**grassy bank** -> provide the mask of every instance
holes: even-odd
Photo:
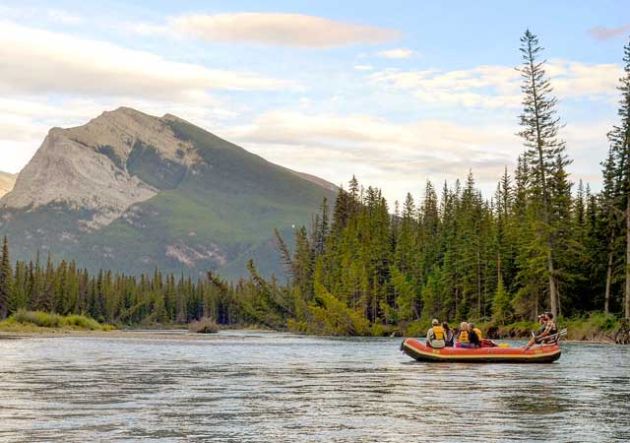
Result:
[[[8,318],[0,322],[0,331],[9,332],[31,332],[74,331],[107,331],[117,329],[113,326],[108,324],[102,324],[91,318],[81,315],[72,315],[64,316],[52,313],[37,311],[33,311],[19,310]]]

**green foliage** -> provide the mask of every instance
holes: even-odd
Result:
[[[101,324],[94,319],[81,315],[74,314],[68,316],[64,316],[52,313],[37,311],[28,311],[21,309],[12,315],[6,320],[0,324],[0,329],[11,329],[17,324],[29,326],[30,325],[42,328],[53,328],[89,330],[95,331],[112,330],[114,326]]]
[[[493,301],[493,314],[492,316],[494,321],[499,324],[504,324],[509,321],[512,316],[511,307],[511,299],[505,288],[502,277],[500,275],[498,282]]]
[[[321,284],[317,282],[315,284],[315,299],[317,304],[310,306],[310,311],[312,318],[308,328],[308,332],[320,335],[340,336],[365,335],[370,335],[370,324],[360,313],[352,309],[334,296]]]
[[[431,325],[431,320],[417,320],[407,324],[402,332],[405,336],[414,337],[421,337],[425,336],[427,331]]]

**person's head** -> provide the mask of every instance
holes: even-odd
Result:
[[[461,322],[460,326],[460,330],[463,331],[467,331],[468,329],[468,324],[465,322]]]
[[[546,312],[545,314],[546,320],[553,320],[554,316],[553,317],[553,313],[549,312]]]
[[[475,328],[475,324],[473,323],[468,323],[468,326],[469,330],[473,330]]]
[[[538,316],[538,321],[540,324],[544,323],[547,319],[545,314],[542,314]]]
[[[450,330],[449,326],[447,322],[443,322],[442,325],[442,326],[446,331]]]
[[[431,326],[437,326],[439,325],[439,321],[437,319],[433,319],[431,324],[433,325]]]

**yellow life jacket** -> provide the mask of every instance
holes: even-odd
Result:
[[[436,340],[445,340],[445,332],[442,326],[433,326],[432,328],[435,339]]]
[[[483,339],[481,330],[480,329],[475,327],[473,330],[477,335],[480,341],[481,340]]]
[[[458,340],[461,343],[469,343],[469,340],[468,331],[461,331],[459,335]]]

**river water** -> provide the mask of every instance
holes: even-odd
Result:
[[[246,331],[226,331],[216,335],[199,337],[177,332],[107,336],[36,338],[0,340],[0,441],[58,441],[307,442],[538,441],[597,442],[630,441],[630,347],[588,344],[564,344],[562,358],[556,363],[540,365],[493,364],[417,363],[398,351],[400,339],[331,339]]]

